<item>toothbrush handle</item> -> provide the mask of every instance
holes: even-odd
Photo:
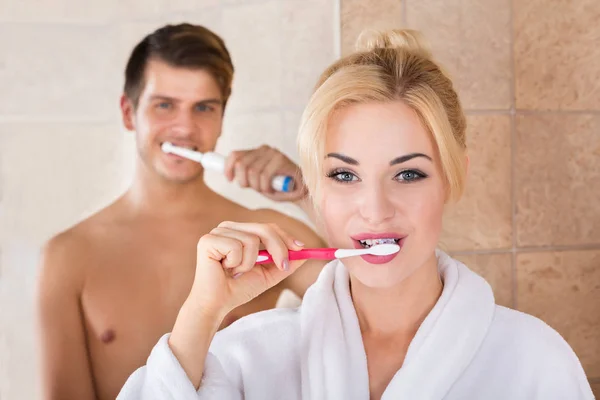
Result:
[[[207,169],[213,170],[217,172],[224,172],[225,166],[226,158],[219,154],[213,152],[209,152],[204,154],[202,158],[201,164]],[[279,192],[290,192],[294,190],[294,181],[292,177],[284,175],[277,175],[272,178],[271,185],[272,189]]]
[[[290,261],[297,260],[317,259],[324,260],[331,260],[336,258],[335,253],[337,249],[333,248],[319,248],[315,249],[304,249],[297,251],[289,250],[288,255]],[[272,263],[273,261],[271,255],[265,250],[261,250],[259,253],[256,264]]]

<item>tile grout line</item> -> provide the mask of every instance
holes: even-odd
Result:
[[[24,115],[4,115],[0,114],[0,123],[31,122],[71,122],[76,123],[80,122],[91,123],[112,123],[119,120],[118,115],[111,119],[99,118],[91,116],[49,115],[43,116],[22,114]],[[593,110],[575,111],[526,111],[512,108],[507,110],[481,109],[482,110],[472,109],[464,109],[465,115],[545,115],[549,114],[572,115],[596,115],[600,116],[600,111]],[[268,107],[252,109],[228,109],[228,112],[239,113],[239,115],[285,111],[295,112],[304,110],[304,106],[300,105],[285,105],[282,107]],[[339,51],[340,46],[336,44],[335,49]]]
[[[62,20],[61,19],[49,20],[39,20],[33,19],[29,20],[25,19],[5,20],[0,20],[0,24],[5,25],[26,26],[28,25],[40,27],[52,27],[81,28],[99,29],[100,28],[113,28],[118,26],[121,22],[118,16],[114,19],[101,19],[95,20],[91,19],[87,21],[83,19],[79,21],[66,19]]]
[[[453,256],[460,256],[481,255],[491,255],[504,254],[508,254],[512,253],[512,249],[508,248],[503,249],[489,249],[467,250],[449,251],[447,252]]]
[[[538,110],[520,109],[516,109],[516,113],[524,115],[545,115],[549,114],[570,115],[600,115],[600,110],[587,109],[571,110],[563,110],[559,109],[555,110]]]
[[[518,109],[512,106],[508,109],[464,109],[464,112],[468,114],[479,115],[477,114],[486,115],[508,114],[529,115],[541,115],[539,116],[548,115],[552,115],[556,114],[563,115],[600,115],[600,110],[530,110]]]
[[[464,109],[464,113],[468,115],[507,115],[511,113],[511,109]]]
[[[510,160],[510,170],[511,212],[511,220],[512,230],[511,234],[512,240],[511,258],[512,300],[512,308],[518,309],[518,297],[517,293],[518,289],[517,268],[517,206],[516,181],[515,183],[516,174],[515,170],[516,152],[516,84],[514,61],[514,15],[513,2],[511,1],[509,5],[509,68],[511,76],[509,89],[511,106],[510,111],[510,147],[511,151]]]
[[[515,248],[485,249],[470,250],[448,251],[450,254],[459,256],[476,255],[486,255],[509,254],[539,253],[548,252],[557,252],[580,251],[587,251],[600,250],[600,243],[593,244],[575,245],[551,246],[534,246]]]
[[[600,243],[592,243],[588,244],[566,245],[531,246],[518,248],[516,251],[519,253],[542,252],[556,252],[579,251],[596,250],[600,250]]]
[[[111,119],[89,117],[59,116],[45,116],[39,117],[22,115],[24,116],[4,116],[0,115],[0,123],[12,124],[13,123],[75,123],[98,124],[102,124],[121,123],[117,115]]]
[[[50,115],[46,116],[26,115],[0,115],[0,123],[84,123],[105,124],[116,123],[120,124],[120,117],[117,112],[114,117],[109,119],[101,117],[85,116],[79,116],[81,117],[67,115],[63,116],[54,116]],[[254,109],[241,110],[227,109],[227,113],[234,113],[238,115],[254,115],[257,113],[276,113],[280,111],[297,112],[302,112],[305,108],[302,106],[286,106],[282,107],[269,107]]]

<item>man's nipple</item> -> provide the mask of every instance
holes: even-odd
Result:
[[[102,333],[102,334],[100,337],[101,341],[106,344],[110,343],[114,341],[116,336],[115,333],[115,331],[111,329],[109,329]]]

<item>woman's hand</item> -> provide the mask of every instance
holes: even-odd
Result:
[[[303,262],[290,263],[288,259],[288,250],[298,250],[303,247],[275,224],[223,222],[209,233],[201,238],[197,247],[197,264],[194,282],[188,301],[194,303],[209,312],[224,316],[235,308],[250,301],[283,280],[295,271]],[[266,264],[256,265],[256,261],[261,245],[272,255],[275,264]]]
[[[223,319],[231,310],[251,300],[280,282],[295,271],[304,261],[288,262],[288,250],[300,250],[302,246],[274,224],[265,224],[224,222],[201,238],[197,247],[197,262],[195,278],[191,291],[179,313],[169,340],[170,347],[193,384],[198,388],[204,371],[204,363],[212,339]],[[274,264],[255,264],[261,244],[272,256]]]

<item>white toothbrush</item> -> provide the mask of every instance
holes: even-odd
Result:
[[[187,148],[176,146],[169,142],[164,142],[161,147],[163,152],[169,154],[171,153],[184,158],[200,163],[204,168],[223,173],[225,167],[226,157],[213,152],[201,153]],[[287,176],[279,175],[272,178],[271,187],[276,191],[285,192],[290,192],[294,190],[293,178]]]
[[[400,245],[388,243],[384,244],[375,245],[369,248],[359,249],[342,249],[328,248],[304,249],[297,251],[289,250],[289,260],[297,260],[314,259],[329,260],[364,255],[386,256],[396,253],[400,251]],[[259,264],[272,262],[272,256],[265,250],[260,250],[256,263]]]

